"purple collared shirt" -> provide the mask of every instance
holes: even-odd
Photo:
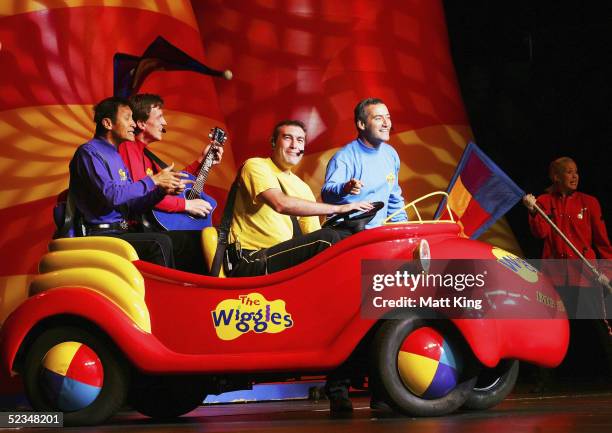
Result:
[[[74,195],[77,208],[83,214],[85,222],[92,224],[115,223],[142,213],[148,211],[164,197],[164,192],[155,185],[152,179],[148,176],[136,182],[132,182],[130,175],[119,153],[114,145],[99,137],[95,138],[78,147],[70,163],[70,189]]]

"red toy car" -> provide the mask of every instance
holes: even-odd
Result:
[[[30,285],[30,296],[6,320],[0,334],[1,368],[22,375],[28,398],[36,411],[63,411],[66,424],[96,424],[108,419],[127,401],[144,415],[167,418],[187,413],[199,405],[206,395],[250,387],[254,383],[295,378],[301,375],[324,374],[349,361],[360,377],[367,377],[393,409],[413,416],[445,415],[461,407],[483,409],[496,405],[512,390],[518,374],[518,360],[549,367],[557,366],[565,355],[569,336],[568,323],[559,298],[550,283],[520,258],[488,244],[459,237],[459,226],[455,222],[419,221],[411,223],[385,226],[356,233],[299,266],[267,276],[243,278],[217,278],[194,275],[140,261],[131,246],[122,240],[105,237],[55,239],[40,263],[40,274]],[[398,260],[416,266],[424,276],[435,259],[489,259],[488,275],[498,281],[521,281],[487,298],[502,310],[534,312],[533,319],[496,318],[491,309],[485,314],[446,318],[442,306],[429,303],[414,309],[403,308],[399,319],[388,319],[395,308],[388,303],[365,314],[363,308],[368,279],[362,268],[366,262]]]

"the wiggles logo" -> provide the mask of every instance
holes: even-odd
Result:
[[[498,247],[492,247],[492,254],[496,257],[498,262],[510,270],[518,274],[522,278],[528,282],[533,283],[538,281],[538,270],[526,261],[523,259]]]
[[[251,331],[258,333],[278,333],[293,326],[292,316],[285,310],[285,300],[267,301],[264,296],[258,293],[251,293],[247,295],[239,295],[237,299],[226,299],[219,303],[215,310],[211,311],[212,319],[218,337],[223,340],[233,340]]]

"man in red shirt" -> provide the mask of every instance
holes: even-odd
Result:
[[[559,228],[585,258],[595,264],[595,259],[600,258],[600,272],[599,283],[605,286],[610,281],[604,272],[609,272],[612,255],[612,247],[609,240],[599,201],[594,197],[577,191],[579,176],[576,164],[571,158],[563,157],[555,160],[550,164],[549,174],[552,184],[545,193],[536,198],[530,193],[523,198],[523,202],[529,211],[529,222],[532,233],[537,237],[545,241],[542,256],[544,260],[542,269],[552,280],[563,300],[570,318],[609,318],[612,296],[605,293],[580,258],[535,209],[536,203]],[[593,356],[597,347],[585,345],[585,341],[594,335],[598,335],[608,367],[612,372],[612,348],[607,321],[589,320],[571,320],[570,327],[572,336],[565,363],[571,365],[588,351]],[[539,387],[543,388],[551,378],[550,373],[540,372],[540,382]]]
[[[157,172],[161,169],[144,154],[144,149],[150,144],[161,140],[167,124],[163,111],[163,100],[160,96],[152,94],[137,94],[129,98],[133,111],[133,118],[137,125],[135,141],[131,142],[127,141],[120,145],[119,151],[127,167],[135,181]],[[186,212],[195,216],[204,216],[210,213],[212,205],[201,199],[187,200],[181,197],[166,196],[155,208],[168,212]],[[197,176],[203,158],[210,148],[209,144],[200,157],[182,170]],[[214,164],[220,163],[224,149],[218,148],[217,158]]]
[[[156,173],[162,170],[144,153],[144,149],[150,144],[161,140],[167,124],[163,111],[163,100],[159,95],[149,94],[137,94],[129,98],[133,113],[133,119],[136,124],[135,142],[125,141],[119,147],[119,152],[134,181]],[[165,231],[172,239],[177,268],[190,272],[202,273],[205,269],[200,236],[200,231],[176,231]],[[195,216],[206,216],[211,212],[212,208],[208,202],[199,198],[190,200],[181,197],[171,196],[166,196],[154,207],[167,212],[185,212]],[[210,143],[204,150],[203,154],[183,170],[196,176],[203,159],[210,147]],[[221,160],[223,149],[219,147],[214,164],[218,164]],[[158,231],[158,227],[152,225],[151,230]]]
[[[612,258],[612,247],[610,243],[599,202],[595,197],[577,191],[579,177],[576,163],[570,158],[564,157],[555,160],[550,164],[549,174],[552,184],[544,194],[540,195],[537,199],[531,194],[526,195],[523,201],[529,211],[529,222],[532,233],[537,237],[544,240],[542,259],[570,260],[567,268],[559,267],[552,276],[555,286],[564,286],[587,287],[593,285],[587,272],[582,272],[582,267],[578,256],[574,252],[535,209],[536,202],[581,253],[586,259],[593,260],[597,258],[608,260]],[[601,282],[605,284],[607,279],[602,275]]]

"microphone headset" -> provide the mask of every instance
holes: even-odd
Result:
[[[276,143],[274,137],[270,137],[272,138],[270,140],[272,149],[274,149],[276,145]],[[297,156],[301,156],[306,152],[304,151],[306,150],[302,149],[298,151]]]

